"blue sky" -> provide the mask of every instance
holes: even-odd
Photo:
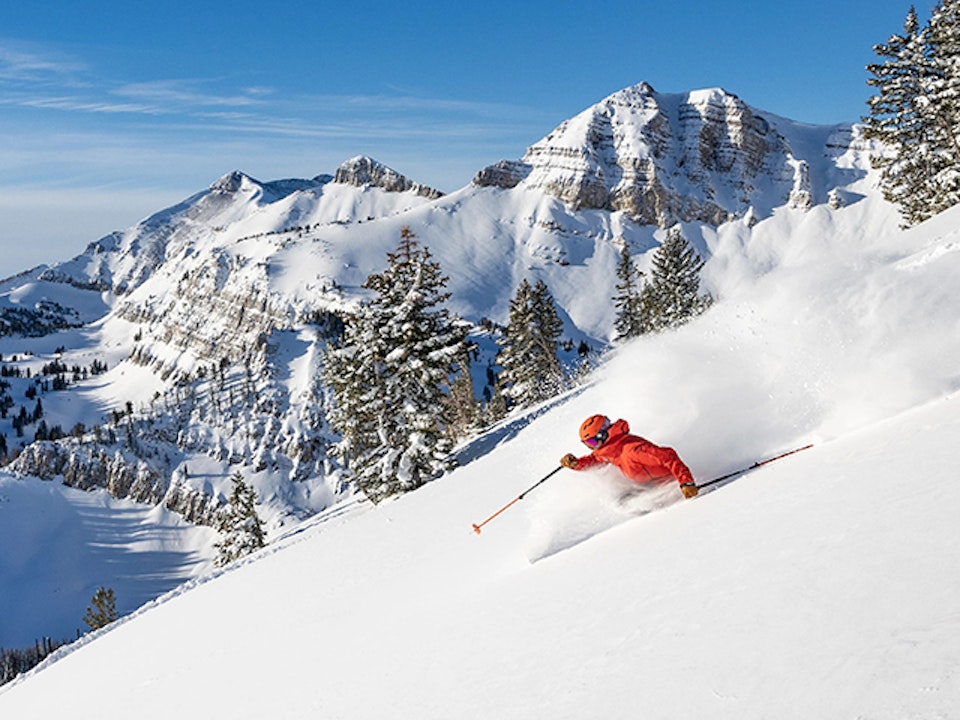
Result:
[[[199,191],[235,168],[263,180],[332,173],[342,161],[360,153],[370,155],[417,181],[449,191],[465,186],[477,170],[501,158],[513,159],[563,121],[615,91],[645,80],[662,93],[721,86],[758,109],[817,125],[858,120],[869,95],[864,66],[875,58],[870,47],[900,30],[910,3],[897,0],[771,2],[503,0],[436,2],[290,0],[280,3],[211,0],[155,2],[4,2],[0,20],[0,277],[80,253],[87,243]],[[925,21],[934,1],[915,3]]]

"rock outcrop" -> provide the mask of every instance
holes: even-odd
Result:
[[[437,199],[443,196],[442,192],[433,188],[417,183],[383,164],[367,156],[357,156],[341,164],[336,171],[333,182],[351,185],[358,187],[373,186],[389,192],[411,192],[430,199]]]
[[[672,95],[656,93],[650,85],[643,83],[616,93],[564,123],[531,147],[520,161],[501,161],[478,172],[473,181],[475,185],[511,188],[519,186],[541,190],[561,199],[575,209],[594,208],[623,212],[642,224],[668,226],[680,221],[719,224],[743,214],[759,202],[806,207],[812,202],[805,162],[795,159],[785,139],[774,129],[773,125],[734,95],[718,89]],[[774,201],[767,199],[772,186]]]

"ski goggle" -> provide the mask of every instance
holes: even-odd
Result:
[[[595,448],[599,447],[607,441],[608,437],[608,433],[606,428],[603,428],[592,437],[587,438],[583,441],[588,447]]]

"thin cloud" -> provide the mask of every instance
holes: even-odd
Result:
[[[378,94],[334,95],[310,95],[298,97],[296,102],[307,103],[333,111],[354,112],[358,109],[376,112],[390,112],[403,111],[423,114],[440,113],[451,113],[481,116],[509,116],[526,115],[536,111],[528,107],[499,103],[491,103],[454,99],[432,97],[405,93],[393,95]]]
[[[393,140],[434,137],[481,137],[496,128],[498,135],[513,126],[542,122],[538,110],[520,106],[425,96],[409,88],[391,87],[383,94],[287,94],[271,86],[258,85],[225,89],[221,78],[172,78],[141,82],[117,81],[98,77],[87,65],[59,52],[0,40],[0,82],[8,85],[0,97],[0,106],[31,108],[35,110],[120,117],[167,118],[167,124],[174,123],[209,132],[235,132],[310,138],[345,138]]]
[[[215,106],[242,107],[260,104],[264,101],[259,97],[269,93],[265,88],[255,88],[248,90],[246,94],[230,94],[206,93],[196,89],[212,81],[172,79],[126,84],[112,90],[113,95],[158,103],[172,103],[188,107],[193,106],[202,107]]]
[[[73,58],[49,51],[32,47],[23,43],[0,39],[0,81],[13,82],[34,82],[47,79],[72,77],[87,70],[85,64]]]
[[[126,103],[110,103],[89,101],[71,97],[46,97],[38,98],[4,101],[4,104],[15,104],[22,107],[29,107],[41,109],[49,109],[74,112],[97,113],[116,113],[161,115],[165,111],[159,107],[140,104]]]

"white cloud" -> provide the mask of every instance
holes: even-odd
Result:
[[[203,88],[214,81],[195,79],[188,80],[180,79],[169,79],[125,84],[111,90],[111,94],[155,103],[174,104],[187,107],[226,106],[240,107],[261,104],[263,91],[256,89],[252,92],[237,94],[224,94],[205,92]]]
[[[50,50],[19,41],[13,41],[0,39],[0,81],[31,82],[54,77],[66,78],[82,72],[87,68],[81,61]]]

